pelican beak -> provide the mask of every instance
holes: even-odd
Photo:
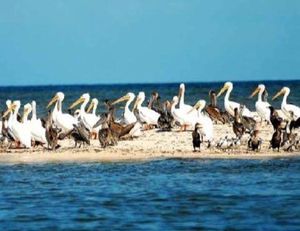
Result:
[[[182,88],[180,88],[178,94],[178,98],[179,100],[182,94]]]
[[[26,118],[28,114],[28,109],[26,108],[25,107],[22,118],[22,119],[23,124],[25,120],[25,116]]]
[[[112,102],[112,105],[118,104],[118,103],[129,100],[129,96],[128,95],[124,95],[126,96],[123,96],[116,100]]]
[[[58,101],[58,97],[59,96],[55,95],[48,104],[47,107],[48,108],[53,104]]]
[[[29,113],[29,109],[27,108],[25,108],[23,113],[24,115],[28,115]]]
[[[8,116],[7,115],[15,109],[15,105],[13,103],[11,104],[10,105],[7,110],[3,115],[4,118]]]
[[[217,95],[217,97],[218,97],[224,93],[227,89],[227,87],[225,84],[222,89],[221,89]]]
[[[281,95],[283,95],[285,93],[284,90],[280,90],[272,99],[273,100],[280,96]]]
[[[94,106],[94,102],[92,101],[89,106],[87,110],[87,114],[88,112],[89,114]]]
[[[260,89],[258,86],[252,93],[249,98],[250,98],[254,97],[259,91]]]
[[[73,103],[69,108],[70,109],[72,109],[79,104],[83,103],[85,99],[82,97],[81,97]]]
[[[133,107],[133,111],[137,108],[138,104],[140,101],[140,100],[141,99],[137,98]]]

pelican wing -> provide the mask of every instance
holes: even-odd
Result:
[[[148,124],[157,124],[158,119],[160,115],[160,114],[146,107],[142,107],[139,109],[139,113],[142,120]]]

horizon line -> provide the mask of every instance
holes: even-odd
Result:
[[[72,83],[54,84],[39,84],[35,85],[29,84],[30,85],[23,84],[17,85],[11,84],[13,85],[0,85],[0,88],[6,88],[23,87],[27,88],[28,87],[47,87],[66,86],[75,86],[73,87],[80,86],[108,86],[115,85],[119,86],[126,85],[147,85],[164,84],[162,85],[171,84],[178,84],[182,83],[189,84],[199,84],[204,83],[202,84],[217,83],[224,83],[228,81],[235,83],[240,82],[246,83],[249,82],[249,83],[254,82],[291,82],[300,81],[300,79],[284,79],[286,80],[280,79],[270,79],[268,80],[225,80],[223,81],[219,80],[213,81],[215,80],[209,81],[189,81],[161,82],[139,82],[133,83],[135,82],[121,83],[78,83],[70,84]]]

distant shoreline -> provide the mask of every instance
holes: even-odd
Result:
[[[52,88],[61,87],[95,87],[104,86],[108,87],[113,86],[128,86],[149,85],[149,86],[156,85],[178,85],[182,82],[147,82],[143,83],[142,82],[138,83],[92,83],[88,84],[84,83],[72,84],[51,84],[39,85],[41,84],[35,85],[0,85],[0,89],[4,88],[43,88],[48,87]],[[272,83],[276,82],[280,83],[284,82],[291,83],[296,82],[300,82],[300,79],[291,79],[283,80],[285,79],[271,80],[242,80],[236,81],[229,79],[227,79],[223,81],[216,80],[218,81],[181,81],[186,84],[195,85],[202,84],[206,85],[215,84],[221,84],[227,81],[230,81],[234,83]]]

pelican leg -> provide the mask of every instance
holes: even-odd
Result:
[[[189,125],[185,124],[184,127],[184,131],[188,130],[187,129],[187,126]]]

